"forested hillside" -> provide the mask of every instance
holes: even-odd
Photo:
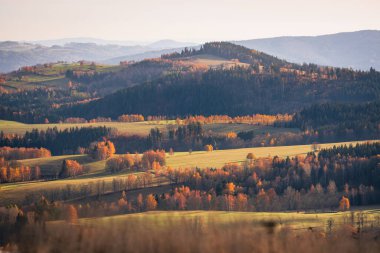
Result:
[[[28,122],[44,122],[46,118],[51,122],[57,122],[69,117],[82,117],[88,119],[100,117],[110,117],[114,119],[123,114],[162,115],[168,116],[207,115],[220,114],[234,116],[239,115],[289,113],[297,112],[314,104],[320,104],[329,102],[356,103],[375,101],[380,98],[380,73],[372,69],[368,71],[356,71],[349,69],[318,66],[313,64],[301,65],[290,63],[260,52],[226,42],[205,43],[199,50],[186,49],[179,53],[164,55],[160,58],[134,63],[122,63],[119,69],[99,69],[94,65],[84,69],[66,69],[65,78],[69,80],[67,86],[52,87],[48,89],[41,87],[31,91],[20,90],[1,94],[2,103],[0,109],[0,118]],[[30,72],[21,72],[19,79]],[[32,67],[30,71],[36,71]]]
[[[334,103],[315,105],[305,109],[294,115],[293,122],[289,125],[300,128],[303,130],[317,132],[321,139],[333,136],[337,139],[343,139],[348,138],[352,139],[357,138],[361,138],[365,136],[368,138],[377,138],[380,134],[380,102],[378,102],[359,104],[340,104]]]
[[[205,44],[201,46],[199,50],[186,48],[179,53],[175,52],[171,54],[167,54],[162,56],[162,58],[167,59],[176,59],[180,58],[206,54],[207,55],[212,55],[227,59],[237,59],[242,62],[250,64],[263,64],[267,66],[273,65],[282,66],[289,63],[283,60],[280,60],[275,57],[269,55],[258,51],[249,49],[243,46],[236,45],[228,42],[210,42]]]
[[[271,114],[276,113],[291,113],[296,112],[315,103],[336,102],[347,103],[345,102],[356,103],[374,101],[380,98],[380,73],[373,70],[369,72],[356,72],[344,69],[330,69],[330,72],[325,73],[326,69],[318,69],[314,73],[314,66],[299,66],[306,72],[305,76],[300,76],[295,72],[282,72],[276,69],[277,65],[271,65],[271,69],[260,74],[255,71],[255,64],[250,67],[236,67],[232,69],[211,69],[203,73],[182,74],[170,75],[155,81],[120,91],[96,101],[63,110],[61,115],[76,116],[91,118],[98,116],[116,117],[122,114],[138,113],[145,115],[198,115],[226,114],[231,116],[240,115],[246,115],[257,113]]]

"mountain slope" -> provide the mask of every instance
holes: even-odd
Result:
[[[108,64],[117,64],[121,62],[122,61],[140,61],[145,59],[156,58],[157,58],[164,54],[170,54],[176,52],[180,52],[185,48],[174,48],[170,49],[154,50],[136,54],[119,56],[111,59],[104,60],[101,62]]]
[[[99,45],[91,43],[70,43],[63,46],[54,46],[48,47],[29,43],[7,42],[0,42],[0,72],[5,72],[15,70],[23,66],[27,66],[60,61],[65,61],[69,62],[82,60],[95,61],[112,58],[117,56],[141,53],[147,51],[146,48],[139,46],[129,46],[131,47],[114,45]]]
[[[236,41],[233,43],[253,49],[259,50],[289,61],[299,63],[313,63],[326,66],[347,67],[351,67],[355,69],[369,69],[373,67],[380,70],[380,31],[372,30],[364,30],[366,31],[351,32],[309,37],[283,37],[259,39],[240,41]]]
[[[62,61],[72,62],[82,60],[106,63],[117,64],[121,61],[130,60],[142,60],[147,58],[158,57],[162,54],[176,51],[180,51],[183,47],[196,45],[192,43],[172,41],[170,40],[159,41],[148,45],[130,45],[104,44],[109,41],[81,38],[75,38],[71,40],[79,42],[70,42],[71,39],[65,39],[53,41],[42,41],[42,44],[37,44],[21,42],[11,42],[13,41],[0,42],[0,72],[7,72],[19,69],[20,67]]]
[[[178,116],[202,114],[202,115],[225,114],[233,116],[260,113],[292,113],[300,110],[315,103],[336,102],[349,103],[373,101],[380,98],[380,73],[373,70],[369,72],[360,72],[343,69],[310,65],[295,65],[265,54],[226,42],[215,42],[203,45],[200,50],[185,50],[181,53],[162,56],[166,59],[181,59],[192,56],[208,54],[227,59],[238,59],[242,62],[251,63],[243,67],[223,68],[211,69],[202,73],[198,72],[181,74],[173,73],[157,80],[122,90],[90,103],[76,106],[60,111],[59,115],[92,118],[99,116],[116,117],[122,114],[139,113],[145,115],[165,115]]]

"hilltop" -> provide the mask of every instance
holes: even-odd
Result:
[[[346,67],[351,67],[355,69],[367,70],[372,67],[380,70],[380,50],[378,46],[380,43],[380,31],[376,30],[361,30],[363,31],[349,32],[316,36],[290,36],[258,39],[238,41],[232,42],[252,49],[256,49],[289,61],[299,63],[314,63],[327,66]]]
[[[184,62],[207,55],[224,59],[225,63],[218,66],[210,67],[204,71],[178,72],[166,75],[156,80],[118,91],[99,100],[65,109],[61,113],[68,116],[78,116],[88,118],[99,116],[115,117],[122,114],[135,113],[146,115],[201,115],[224,114],[235,116],[256,113],[272,114],[279,113],[292,113],[316,103],[336,102],[347,103],[358,103],[377,100],[380,96],[379,87],[380,73],[373,70],[366,72],[314,65],[300,65],[287,62],[261,52],[225,42],[205,43],[199,50],[193,49],[162,56],[163,60],[180,61]],[[227,61],[237,63],[232,66],[225,65]]]

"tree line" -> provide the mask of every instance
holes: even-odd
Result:
[[[72,154],[78,153],[78,147],[88,147],[90,143],[111,135],[113,130],[111,128],[103,127],[83,127],[79,128],[77,127],[60,130],[56,127],[43,130],[33,129],[32,131],[28,131],[23,135],[16,135],[16,136],[4,134],[3,132],[0,132],[0,146],[33,148],[44,148],[50,150],[53,155]]]
[[[41,175],[41,171],[39,167],[37,166],[32,167],[23,165],[19,163],[13,161],[11,162],[7,161],[2,157],[0,157],[0,183],[5,183],[22,182],[27,181],[36,180],[40,179]]]
[[[50,157],[52,153],[48,150],[44,148],[26,148],[22,147],[18,148],[4,147],[0,147],[0,157],[4,158],[6,160],[17,160],[28,159],[46,157]]]
[[[295,114],[293,121],[290,122],[290,126],[298,127],[304,130],[316,132],[321,140],[329,138],[343,139],[346,138],[377,138],[380,134],[380,130],[379,126],[380,122],[380,101],[370,103],[354,104],[341,104],[337,103],[317,104],[310,107],[306,108]]]

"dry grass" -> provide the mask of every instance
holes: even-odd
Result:
[[[199,55],[183,58],[180,59],[184,61],[184,62],[195,65],[195,66],[199,65],[203,65],[209,67],[213,67],[224,66],[225,68],[229,68],[237,66],[246,67],[250,65],[245,63],[232,61],[227,59],[211,55],[205,55],[207,54],[204,55]]]
[[[188,220],[201,219],[205,222],[215,222],[219,224],[227,224],[236,222],[259,223],[272,221],[277,223],[280,227],[296,230],[308,229],[310,228],[324,230],[329,219],[334,220],[334,226],[340,226],[349,223],[351,217],[351,212],[319,212],[315,213],[295,212],[238,212],[216,211],[154,211],[152,212],[139,213],[97,218],[92,218],[80,219],[80,224],[87,225],[102,225],[135,222],[133,221],[158,222],[160,225],[165,226],[167,220],[178,222],[184,220]],[[356,209],[354,215],[356,216],[360,211],[366,218],[367,226],[380,226],[380,209],[363,209],[365,210]]]
[[[201,252],[205,253],[212,252],[238,252],[242,253],[249,252],[275,253],[322,252],[328,253],[343,252],[351,253],[358,252],[378,252],[380,242],[376,238],[380,235],[377,229],[368,230],[360,235],[355,234],[354,229],[350,226],[335,226],[332,233],[325,233],[324,229],[312,230],[295,230],[286,225],[282,226],[275,222],[262,222],[258,220],[240,220],[238,217],[228,222],[221,222],[217,219],[206,220],[198,216],[186,216],[187,212],[179,217],[173,217],[169,211],[163,219],[145,219],[151,215],[155,215],[155,213],[142,214],[138,218],[126,220],[116,220],[108,219],[98,223],[96,218],[90,223],[84,223],[80,220],[79,225],[68,224],[64,222],[50,222],[45,228],[33,226],[24,228],[13,244],[18,246],[18,252],[99,252],[128,252],[145,253],[149,252],[164,253],[176,252],[187,253]]]
[[[63,160],[67,159],[76,161],[88,168],[88,171],[92,173],[102,171],[104,171],[105,161],[97,161],[93,159],[87,155],[63,155],[61,156],[56,156],[40,158],[26,159],[22,160],[18,160],[18,162],[26,166],[34,167],[38,165],[41,169],[41,172],[44,177],[51,176],[53,177],[58,174],[62,166]]]
[[[253,153],[257,157],[279,156],[281,157],[301,155],[312,151],[311,149],[311,145],[295,145],[293,146],[262,147],[254,148],[248,148],[224,150],[218,150],[211,152],[200,151],[190,154],[187,152],[177,152],[172,156],[167,156],[167,165],[174,168],[183,167],[198,167],[202,168],[209,167],[221,167],[227,163],[240,163],[246,161],[246,157],[248,153]],[[334,146],[344,145],[363,143],[367,141],[352,141],[354,142],[331,143],[325,144],[321,144],[321,148],[330,148]]]
[[[0,130],[9,134],[23,134],[27,131],[31,131],[32,129],[45,130],[48,128],[56,127],[60,130],[75,127],[95,127],[104,126],[117,129],[119,133],[130,135],[148,135],[152,128],[158,128],[162,131],[166,132],[167,126],[175,124],[175,120],[159,121],[151,121],[127,123],[121,122],[110,122],[88,123],[68,124],[64,123],[60,124],[56,123],[48,124],[25,124],[20,122],[0,120]],[[288,128],[277,128],[269,126],[258,126],[247,124],[239,124],[235,123],[231,124],[223,124],[219,123],[217,124],[210,124],[204,125],[204,129],[208,134],[210,132],[220,134],[224,134],[231,131],[236,132],[254,130],[256,134],[262,134],[269,133],[271,134],[289,132],[297,132],[300,130]]]
[[[155,122],[157,121],[149,122],[134,122],[132,123],[114,122],[84,123],[79,123],[75,124],[67,123],[57,124],[59,123],[45,124],[25,124],[13,121],[0,120],[0,130],[5,133],[14,134],[23,134],[27,131],[31,131],[32,129],[45,130],[48,128],[56,127],[60,130],[71,128],[79,127],[102,127],[104,126],[112,128],[116,128],[120,133],[132,135],[134,134],[141,135],[147,135],[152,128],[158,128],[162,130],[166,129],[167,124],[174,124],[174,121],[165,121]]]
[[[78,186],[83,185],[87,185],[91,183],[95,183],[98,181],[104,181],[107,190],[110,190],[114,178],[122,178],[127,176],[132,173],[134,174],[145,173],[143,172],[129,172],[131,173],[113,174],[87,174],[76,178],[62,179],[50,181],[37,181],[2,184],[0,187],[0,206],[6,204],[13,203],[17,203],[23,200],[27,194],[35,192],[54,190],[64,188],[68,185]]]

